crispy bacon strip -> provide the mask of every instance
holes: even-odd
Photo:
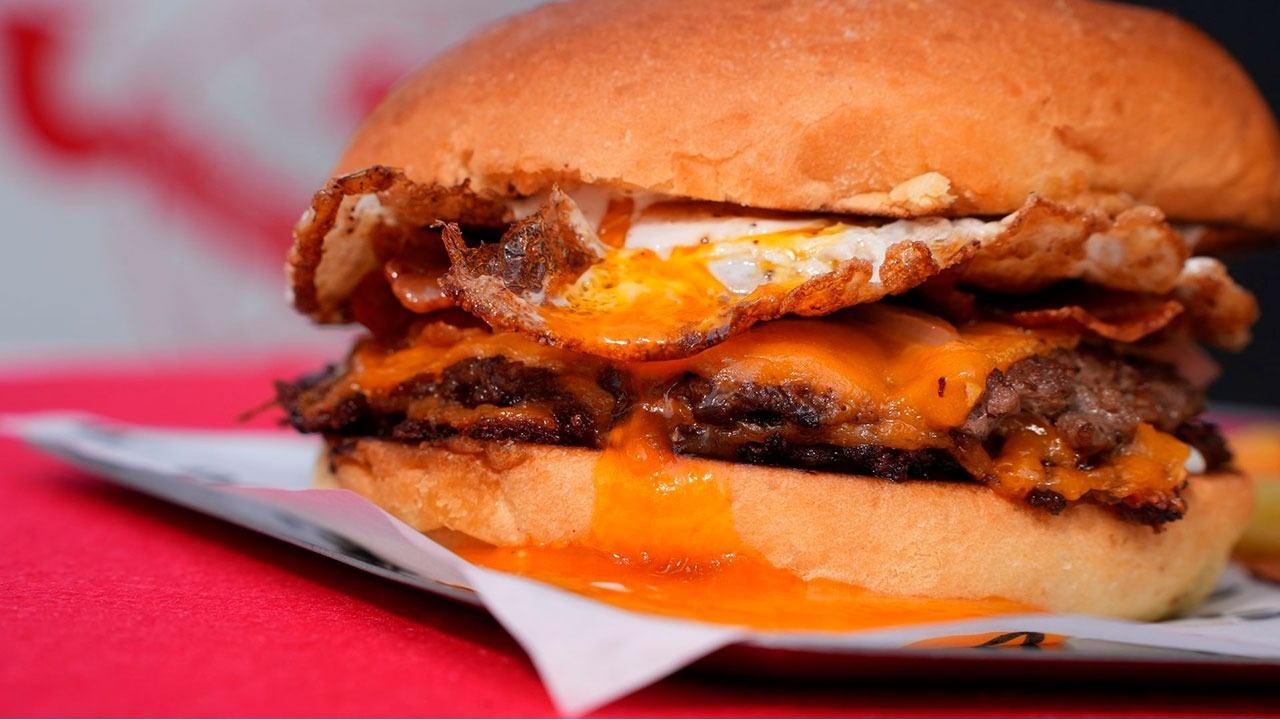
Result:
[[[1182,304],[1176,300],[1149,295],[1097,290],[1068,304],[1019,310],[1004,314],[1006,319],[1016,325],[1031,328],[1054,327],[1081,333],[1087,332],[1106,339],[1129,343],[1133,343],[1162,329],[1185,311]]]
[[[322,323],[341,323],[353,319],[348,302],[365,277],[391,259],[407,252],[420,257],[431,257],[430,248],[436,248],[437,266],[420,269],[425,277],[435,278],[447,268],[447,259],[440,250],[439,233],[429,227],[441,218],[471,226],[504,227],[511,219],[505,205],[495,199],[474,194],[466,185],[454,188],[421,185],[408,180],[401,171],[379,166],[336,178],[313,196],[312,204],[294,228],[294,243],[287,258],[287,274],[293,304],[299,311]],[[437,307],[446,307],[453,302],[439,293]],[[414,252],[414,248],[422,248],[427,252]]]
[[[460,292],[458,282],[465,282],[472,277],[490,279],[498,283],[508,292],[534,303],[541,303],[550,295],[557,293],[591,266],[604,258],[608,248],[599,239],[576,205],[562,192],[556,189],[548,202],[532,215],[512,225],[499,242],[468,248],[457,223],[446,223],[443,235],[444,245],[455,265],[446,276],[445,289],[456,294]]]

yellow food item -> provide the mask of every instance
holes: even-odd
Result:
[[[1257,499],[1253,515],[1244,535],[1236,547],[1236,554],[1248,560],[1280,559],[1280,422],[1268,422],[1247,425],[1228,433],[1237,466],[1255,480]]]

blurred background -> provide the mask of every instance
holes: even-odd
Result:
[[[290,230],[359,119],[401,75],[485,23],[536,4],[538,0],[63,0],[0,0],[0,302],[0,369],[163,358],[345,348],[346,333],[318,330],[284,306],[282,268]],[[1269,384],[1280,358],[1280,251],[1229,259],[1234,277],[1257,293],[1265,311],[1252,348],[1243,355],[1223,357],[1224,375],[1212,392],[1215,399],[1280,405],[1280,387]],[[1253,75],[1274,108],[1280,106],[1280,2],[1144,2],[1182,15],[1225,44]]]
[[[283,264],[292,226],[323,182],[350,132],[399,77],[487,22],[537,3],[525,0],[0,0],[0,286],[0,367],[122,361],[135,357],[179,358],[332,348],[332,357],[344,350],[346,333],[318,330],[284,304]]]

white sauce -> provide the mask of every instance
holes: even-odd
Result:
[[[1190,453],[1186,461],[1184,466],[1188,473],[1195,475],[1204,473],[1207,468],[1207,464],[1202,454],[1195,447],[1189,447]]]

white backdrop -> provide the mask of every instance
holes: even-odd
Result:
[[[284,306],[282,266],[290,226],[322,183],[357,120],[398,77],[484,23],[534,4],[537,0],[190,0],[105,0],[70,2],[0,0],[0,277],[0,364],[62,358],[191,353],[213,348],[236,351],[336,343]]]

